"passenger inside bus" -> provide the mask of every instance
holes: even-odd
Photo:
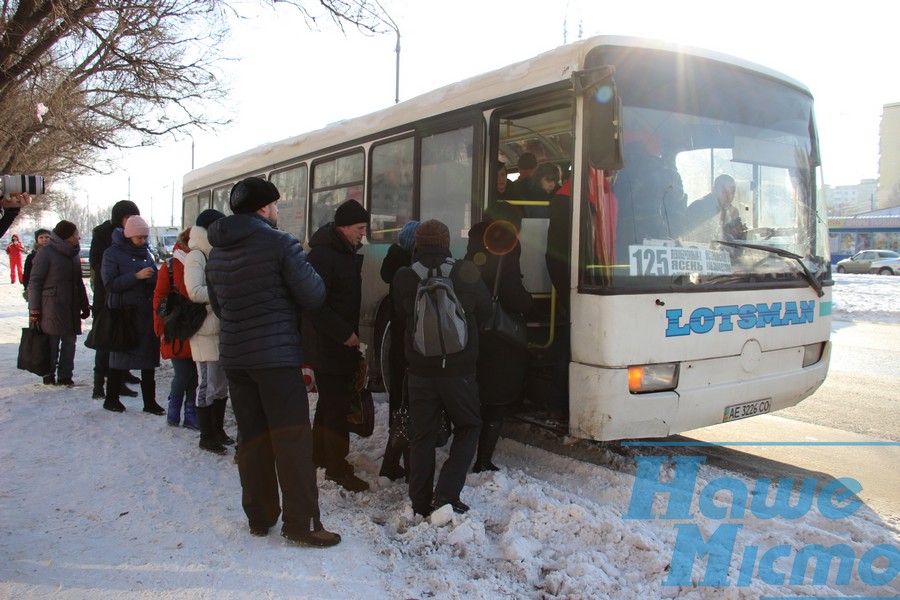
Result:
[[[497,200],[508,200],[514,198],[514,186],[512,181],[508,179],[506,163],[501,160],[496,161],[497,181],[497,197],[496,195]]]
[[[523,180],[520,180],[522,184],[517,188],[519,199],[549,201],[560,186],[561,176],[560,168],[554,163],[547,162],[542,164],[529,176]]]
[[[687,210],[687,219],[691,232],[690,239],[698,241],[714,240],[719,239],[726,241],[732,241],[745,238],[747,229],[740,217],[740,213],[734,203],[737,188],[735,179],[727,174],[720,174],[714,181],[713,190],[708,194],[690,204]]]

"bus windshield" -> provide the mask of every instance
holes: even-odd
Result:
[[[699,58],[643,50],[606,47],[595,50],[594,63],[615,65],[615,80],[622,107],[620,115],[624,150],[624,168],[611,174],[588,170],[581,231],[583,284],[586,289],[635,288],[669,289],[700,285],[719,286],[766,282],[810,282],[810,275],[821,280],[829,265],[824,205],[817,204],[814,176],[819,163],[811,96],[791,85],[733,66]]]

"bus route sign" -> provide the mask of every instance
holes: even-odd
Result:
[[[703,247],[683,247],[669,246],[629,245],[630,271],[631,276],[674,276],[694,273],[707,274],[729,274],[733,272],[729,253],[722,251],[718,251]]]

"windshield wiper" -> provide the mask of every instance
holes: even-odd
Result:
[[[824,291],[821,283],[805,264],[802,257],[795,253],[780,248],[749,243],[739,243],[720,240],[715,240],[716,243],[737,248],[748,248],[767,252],[795,260],[800,265],[803,274],[805,278],[817,293],[818,297],[824,296]]]

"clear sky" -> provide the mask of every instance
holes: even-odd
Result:
[[[892,68],[896,33],[890,2],[859,0],[847,6],[809,0],[706,1],[636,0],[605,2],[598,0],[520,0],[514,3],[485,0],[457,0],[439,3],[432,0],[383,0],[401,33],[400,101],[441,86],[530,57],[567,42],[600,34],[636,35],[669,40],[723,52],[771,67],[805,83],[815,97],[825,183],[832,185],[854,184],[878,176],[879,128],[883,105],[900,101],[900,80]],[[214,134],[194,133],[193,161],[196,168],[261,144],[289,137],[392,105],[395,97],[395,34],[367,37],[350,28],[344,35],[328,24],[320,32],[310,31],[296,11],[242,7],[256,17],[236,23],[227,55],[239,59],[224,66],[233,92],[228,107],[234,110],[232,125]],[[156,224],[163,225],[180,220],[181,177],[191,168],[192,142],[187,139],[158,149],[134,151],[123,157],[116,175],[79,179],[78,195],[92,206],[107,206],[129,195]]]

